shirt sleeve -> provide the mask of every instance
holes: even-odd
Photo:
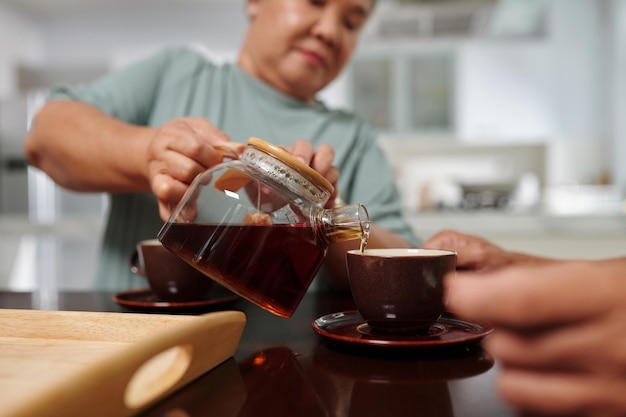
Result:
[[[92,83],[73,87],[65,86],[59,86],[52,89],[48,100],[65,99],[80,101],[93,105],[105,113],[126,122],[138,125],[147,125],[155,97],[159,90],[160,80],[164,71],[170,63],[175,53],[175,48],[166,49],[147,58],[136,62],[120,70],[106,75]]]

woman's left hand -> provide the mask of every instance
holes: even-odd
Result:
[[[327,179],[334,186],[334,191],[329,200],[326,206],[333,207],[339,194],[338,187],[339,171],[337,167],[332,164],[334,159],[335,153],[333,148],[328,145],[322,144],[315,150],[311,142],[303,139],[297,139],[292,146],[284,148],[295,157],[311,167]]]

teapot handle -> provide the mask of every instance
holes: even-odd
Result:
[[[229,158],[233,160],[236,160],[240,159],[241,154],[236,151],[233,149],[225,145],[218,145],[214,147],[216,149],[222,153],[222,159],[227,158]]]

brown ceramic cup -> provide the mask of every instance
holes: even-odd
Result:
[[[212,280],[164,247],[157,239],[140,241],[131,255],[130,262],[130,268],[132,272],[145,277],[152,291],[160,301],[179,302],[198,301],[207,299],[210,291],[215,284]]]
[[[429,329],[443,313],[445,308],[443,279],[446,274],[455,270],[456,264],[456,252],[436,249],[380,249],[352,250],[347,252],[347,264],[350,286],[357,309],[374,333],[401,334],[427,334]]]

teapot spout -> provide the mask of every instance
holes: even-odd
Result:
[[[365,246],[369,237],[370,231],[370,222],[368,213],[366,208],[363,204],[357,203],[329,209],[323,209],[318,213],[317,218],[313,223],[320,226],[321,238],[328,244],[358,239],[361,239],[361,247]]]

